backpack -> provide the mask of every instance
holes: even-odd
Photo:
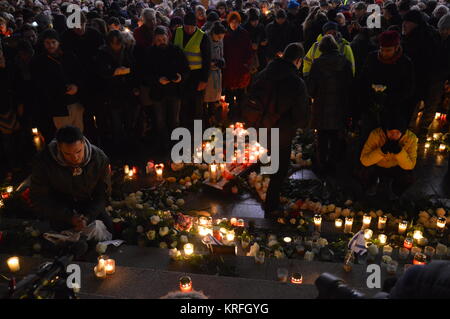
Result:
[[[280,117],[278,113],[278,85],[272,81],[263,76],[256,79],[255,83],[251,87],[248,95],[243,104],[243,117],[247,127],[252,127],[257,129],[262,127],[267,128],[273,128],[278,121]]]

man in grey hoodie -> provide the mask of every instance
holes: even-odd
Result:
[[[102,150],[93,145],[84,137],[79,128],[71,126],[65,126],[57,131],[55,139],[50,142],[46,148],[37,155],[34,161],[31,179],[30,196],[34,211],[42,218],[49,221],[52,229],[58,231],[70,229],[80,231],[93,221],[102,220],[111,233],[113,229],[111,217],[105,210],[105,205],[109,197],[110,189],[110,169],[109,160]]]

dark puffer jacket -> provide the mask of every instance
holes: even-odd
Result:
[[[31,178],[30,197],[33,207],[37,215],[49,221],[53,225],[70,228],[74,208],[80,214],[88,217],[88,223],[96,220],[98,215],[105,212],[105,205],[109,197],[110,185],[110,173],[109,160],[102,150],[91,144],[86,140],[85,155],[90,153],[86,159],[85,166],[82,165],[82,173],[75,177],[71,167],[61,165],[60,160],[55,160],[56,142],[52,142],[41,152],[37,154],[34,160]]]
[[[349,88],[351,87],[353,77],[351,63],[342,55],[337,50],[330,53],[323,54],[313,62],[307,82],[309,95],[314,99],[312,114],[312,127],[325,130],[337,130],[343,128],[349,112]]]

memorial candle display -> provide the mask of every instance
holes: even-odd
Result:
[[[316,231],[320,232],[321,230],[322,216],[318,214],[315,214],[313,220],[314,218],[314,222],[316,230]]]
[[[413,246],[413,239],[409,237],[405,239],[404,242],[404,248],[411,249]]]
[[[185,292],[191,292],[193,287],[191,278],[187,276],[184,276],[179,279],[179,283],[180,291]]]
[[[422,231],[419,230],[415,230],[413,234],[413,238],[417,241],[421,239],[422,237],[423,239],[423,235]]]
[[[160,164],[155,165],[155,169],[156,175],[158,181],[162,181],[163,180],[163,176],[164,164],[160,163]]]
[[[384,216],[379,216],[378,221],[378,230],[384,230],[386,225],[387,220],[387,216],[383,215]]]
[[[98,257],[98,262],[96,266],[94,268],[94,272],[97,278],[106,278],[106,272],[105,263],[108,258],[107,256],[102,256]]]
[[[188,256],[192,255],[194,251],[194,246],[192,245],[194,244],[189,243],[185,244],[183,248],[184,248],[184,252],[186,256]]]
[[[371,239],[373,235],[373,231],[370,229],[365,229],[364,232],[364,237],[366,240],[370,240]]]
[[[372,217],[369,215],[365,214],[363,217],[363,224],[362,228],[365,229],[370,227],[370,225]]]
[[[399,224],[398,229],[399,234],[404,234],[407,228],[408,224],[409,223],[405,220],[401,220]]]
[[[115,273],[115,260],[113,259],[108,259],[106,260],[104,265],[106,274],[109,275],[111,275]]]
[[[426,265],[427,260],[427,256],[425,254],[421,253],[417,253],[414,255],[413,264],[416,265]]]
[[[11,257],[7,259],[7,263],[8,267],[11,272],[16,272],[20,270],[20,262],[18,257]]]
[[[346,217],[345,220],[345,225],[344,232],[346,233],[350,233],[352,231],[353,221],[353,217]]]
[[[335,220],[335,227],[339,229],[342,227],[343,223],[342,219],[339,218]]]
[[[385,245],[387,241],[387,236],[384,234],[379,234],[378,238],[380,245]]]
[[[438,229],[441,231],[443,231],[446,225],[446,218],[444,217],[439,217],[437,220],[436,224]]]
[[[217,180],[217,164],[213,164],[215,163],[211,164],[210,164],[209,168],[210,174],[210,181],[211,183],[215,183]]]
[[[296,284],[302,284],[302,274],[298,273],[293,273],[291,277],[291,283]]]

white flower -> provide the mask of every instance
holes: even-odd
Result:
[[[391,256],[387,255],[383,255],[385,256],[382,256],[382,262],[385,263],[389,263],[391,260],[392,262],[392,260]]]
[[[183,206],[185,203],[184,199],[179,199],[176,201],[176,205],[179,206]]]
[[[276,240],[270,240],[268,244],[269,249],[270,248],[278,244],[278,241]]]
[[[136,209],[143,209],[143,205],[141,204],[136,204]]]
[[[296,219],[295,218],[291,218],[290,221],[291,224],[295,225],[296,223]]]
[[[98,243],[96,246],[96,252],[100,255],[104,254],[105,253],[107,249],[107,245],[102,243]]]
[[[384,92],[387,88],[387,86],[379,84],[372,84],[372,89],[376,92]]]
[[[372,246],[371,244],[368,248],[368,253],[373,256],[378,255],[379,251],[378,247],[377,246],[372,244]]]
[[[274,254],[277,259],[281,259],[285,257],[284,253],[283,252],[279,250],[275,250]]]
[[[159,247],[162,248],[168,248],[167,244],[164,242],[160,242]]]
[[[326,238],[319,238],[318,243],[320,247],[324,247],[328,245],[328,242]]]
[[[139,233],[143,233],[144,231],[144,227],[142,225],[138,225],[136,230],[138,234]]]
[[[260,248],[259,244],[255,242],[250,248],[250,250],[247,254],[247,256],[253,257],[256,256],[260,249]]]
[[[159,235],[162,237],[166,236],[169,232],[169,228],[166,226],[165,227],[161,227],[159,230]]]
[[[150,219],[151,223],[154,225],[158,224],[160,221],[161,220],[159,216],[157,215],[153,215]]]
[[[188,237],[185,235],[181,235],[180,238],[180,242],[183,244],[188,243]]]
[[[181,256],[181,252],[176,248],[171,249],[169,251],[169,255],[172,259],[176,259],[177,257]]]
[[[176,248],[178,243],[176,242],[178,241],[174,241],[169,245],[173,248]]]

